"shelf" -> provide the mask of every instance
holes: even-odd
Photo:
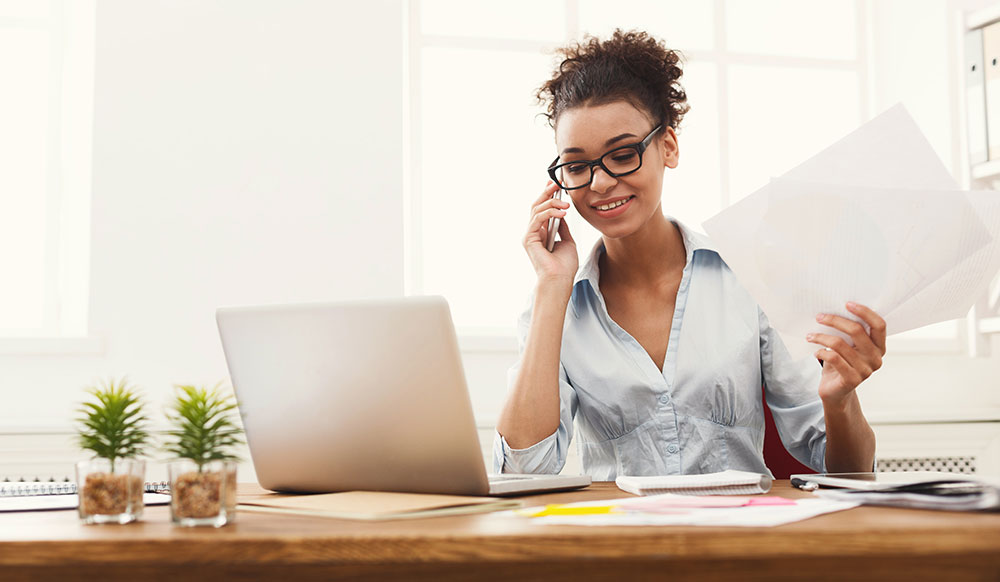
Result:
[[[984,8],[971,12],[966,15],[965,24],[967,30],[971,30],[982,27],[1000,19],[1000,4],[995,4]]]
[[[976,164],[971,167],[971,177],[974,179],[1000,178],[1000,160],[993,160]]]
[[[1000,333],[1000,317],[991,317],[987,318],[981,318],[978,322],[978,331],[982,334],[993,334]]]
[[[106,351],[106,338],[85,336],[83,337],[0,337],[0,356],[55,355],[74,355],[93,356],[104,355]]]
[[[897,425],[923,425],[927,424],[942,425],[948,425],[974,423],[995,423],[1000,425],[1000,408],[992,407],[945,410],[928,411],[880,412],[876,411],[866,415],[870,424],[874,426]]]

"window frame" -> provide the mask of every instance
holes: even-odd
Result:
[[[0,16],[0,35],[6,30],[41,30],[47,32],[49,49],[46,157],[45,222],[46,228],[44,250],[43,317],[40,328],[30,330],[0,329],[0,355],[61,354],[98,354],[104,351],[104,339],[88,336],[91,186],[96,2],[92,0],[48,0],[47,16],[31,17]]]
[[[423,34],[421,30],[420,5],[423,0],[409,0],[405,39],[407,80],[403,83],[408,105],[405,118],[404,235],[404,290],[407,295],[421,294],[423,290],[423,270],[422,241],[424,226],[421,221],[422,195],[421,189],[422,89],[421,65],[422,51],[426,48],[484,49],[493,51],[528,52],[551,51],[580,36],[579,0],[564,0],[566,37],[560,43],[527,40],[436,35]],[[875,63],[871,56],[873,15],[871,0],[854,0],[857,45],[854,59],[837,59],[814,57],[796,57],[731,51],[727,47],[727,27],[726,0],[713,0],[714,28],[714,49],[682,50],[688,61],[715,65],[716,75],[716,101],[718,125],[720,208],[726,208],[732,201],[731,182],[730,111],[729,71],[732,66],[773,66],[830,71],[848,71],[857,74],[859,92],[857,118],[859,124],[873,116],[874,88],[872,82]],[[965,351],[967,323],[957,319],[953,337],[929,338],[895,337],[890,340],[893,353],[946,355]],[[508,352],[514,344],[515,330],[512,315],[510,327],[504,330],[459,325],[457,331],[464,351],[471,353],[489,353]]]

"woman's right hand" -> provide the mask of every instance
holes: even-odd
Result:
[[[553,280],[566,279],[571,283],[577,271],[579,261],[575,242],[571,235],[565,217],[570,206],[569,202],[552,198],[559,187],[550,180],[540,197],[534,201],[528,228],[523,240],[523,245],[540,280]],[[560,218],[558,232],[561,240],[557,241],[552,252],[548,251],[545,245],[549,218]]]

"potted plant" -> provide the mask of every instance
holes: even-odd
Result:
[[[171,513],[174,524],[186,526],[209,525],[219,527],[234,519],[236,500],[236,469],[238,458],[233,453],[233,447],[243,444],[242,429],[232,420],[232,412],[237,406],[234,400],[221,392],[220,384],[211,389],[182,385],[176,386],[177,394],[167,416],[173,428],[166,433],[171,440],[166,449],[178,457],[168,465],[171,494]]]
[[[146,429],[147,417],[143,415],[143,404],[135,390],[123,379],[117,382],[112,379],[102,386],[88,388],[95,400],[84,402],[79,410],[78,441],[82,449],[92,451],[95,458],[77,463],[76,472],[79,501],[78,509],[80,518],[86,523],[129,523],[140,518],[144,508],[143,498],[145,461],[135,458],[141,455],[149,439],[149,435]]]

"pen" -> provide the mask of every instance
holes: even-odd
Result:
[[[795,487],[804,491],[815,491],[819,487],[817,483],[803,479],[797,478],[791,478],[791,485]]]

